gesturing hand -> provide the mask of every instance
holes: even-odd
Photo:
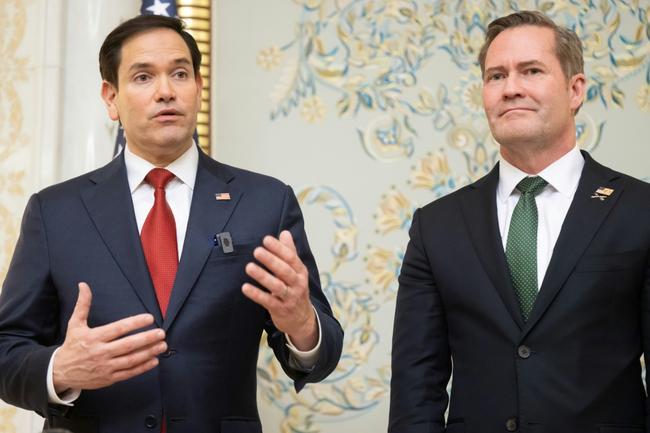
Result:
[[[263,241],[263,245],[254,250],[254,256],[266,269],[254,263],[248,263],[245,269],[247,274],[269,291],[264,291],[249,283],[245,283],[242,287],[242,291],[246,296],[266,309],[269,313],[274,324],[279,330],[288,334],[291,340],[298,350],[306,351],[315,347],[318,340],[318,327],[315,315],[309,296],[309,279],[308,270],[299,257],[290,232],[285,230],[280,233],[279,240],[271,236],[266,236]]]
[[[157,355],[166,350],[165,333],[162,329],[153,329],[126,336],[125,335],[152,324],[154,320],[151,314],[140,314],[94,328],[89,328],[87,322],[92,299],[92,294],[89,285],[81,281],[79,285],[79,296],[68,325],[65,341],[56,354],[53,364],[53,379],[55,390],[59,394],[68,389],[95,389],[105,387],[141,374],[158,365]]]

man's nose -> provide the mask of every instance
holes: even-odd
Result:
[[[163,76],[157,80],[156,93],[155,97],[156,101],[161,102],[167,102],[175,99],[175,92],[172,84],[168,76]]]
[[[516,74],[510,74],[504,79],[503,90],[503,98],[506,99],[521,97],[523,96],[523,89],[520,77]]]

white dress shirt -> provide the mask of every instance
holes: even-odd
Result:
[[[576,145],[572,150],[567,153],[537,174],[549,182],[536,197],[538,216],[537,253],[538,288],[540,288],[550,261],[565,218],[578,186],[585,160]],[[513,211],[521,194],[515,187],[521,180],[530,175],[515,167],[501,157],[499,164],[499,178],[496,197],[499,228],[505,252],[507,241],[508,231]]]
[[[198,166],[199,153],[196,145],[192,145],[189,149],[165,168],[176,176],[165,186],[165,196],[174,216],[176,227],[179,261],[181,256],[188,222],[192,197]],[[141,231],[147,216],[154,203],[154,188],[145,181],[146,175],[156,166],[131,152],[127,143],[124,152],[124,157],[127,174],[138,230]],[[287,345],[292,355],[289,360],[293,368],[309,371],[317,363],[322,334],[318,314],[314,308],[319,334],[316,347],[308,351],[301,351],[296,348],[286,334]],[[53,381],[53,361],[59,349],[53,353],[48,367],[47,376],[47,384],[49,403],[70,405],[80,396],[81,390],[70,390],[59,396],[55,391]]]
[[[165,198],[174,216],[177,237],[178,255],[180,259],[184,242],[189,216],[191,202],[198,165],[199,154],[197,148],[193,145],[177,159],[164,168],[176,176],[165,186]],[[124,157],[127,174],[139,234],[154,203],[154,188],[145,181],[145,177],[156,166],[144,159],[132,153],[127,145],[124,150]]]

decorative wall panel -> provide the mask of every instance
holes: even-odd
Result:
[[[37,101],[37,60],[35,55],[38,51],[38,14],[33,14],[35,1],[5,0],[0,3],[0,84],[0,281],[4,280],[20,227],[20,218],[28,195],[34,182],[30,179],[35,137],[34,131],[37,120],[30,113]],[[30,414],[7,405],[0,401],[0,433],[26,433],[32,431],[32,418]]]

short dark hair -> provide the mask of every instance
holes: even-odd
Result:
[[[102,79],[110,83],[118,89],[118,71],[121,60],[121,49],[126,40],[134,36],[150,30],[162,28],[171,29],[180,35],[185,42],[190,52],[193,67],[195,76],[200,75],[201,53],[195,40],[190,33],[185,30],[185,25],[181,19],[157,15],[139,15],[122,23],[109,33],[103,43],[99,52],[99,68]]]
[[[555,38],[555,54],[558,59],[564,74],[567,80],[579,73],[584,73],[584,64],[582,44],[580,39],[575,32],[565,27],[559,26],[547,16],[541,12],[537,11],[521,11],[496,19],[489,24],[487,30],[484,44],[481,49],[479,56],[479,62],[482,74],[485,72],[485,61],[489,47],[494,40],[500,33],[509,28],[529,25],[548,28],[554,32]]]

